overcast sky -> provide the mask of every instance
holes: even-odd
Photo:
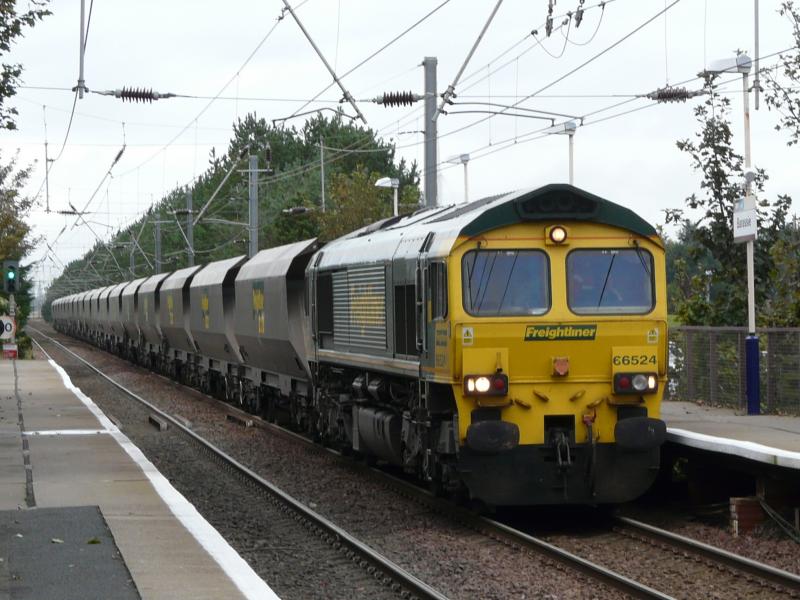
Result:
[[[267,119],[289,116],[328,85],[332,78],[288,13],[244,67],[245,62],[275,24],[283,6],[282,0],[137,0],[95,0],[86,50],[85,79],[90,91],[135,86],[203,98],[176,98],[139,106],[93,93],[78,101],[68,141],[49,177],[51,210],[82,207],[92,195],[125,140],[128,148],[89,208],[94,231],[103,236],[134,219],[176,185],[187,184],[204,170],[212,146],[224,153],[236,118],[252,112]],[[587,117],[575,136],[575,185],[633,209],[654,224],[664,223],[664,209],[682,207],[686,196],[698,190],[698,178],[674,142],[697,131],[691,109],[702,99],[683,104],[658,105],[599,122],[602,118],[652,103],[640,98],[604,112],[595,112],[663,86],[691,79],[713,60],[732,56],[737,48],[754,55],[753,0],[683,0],[596,60],[522,103],[523,107]],[[561,27],[564,12],[576,10],[580,0],[554,1],[555,31],[546,39],[547,0],[505,0],[456,88],[459,102],[513,103],[544,88],[609,47],[672,4],[672,0],[614,0],[599,8],[595,0],[586,0],[582,24]],[[18,131],[3,133],[0,146],[4,162],[18,149],[21,165],[38,160],[27,193],[36,194],[44,180],[45,116],[50,158],[58,157],[66,133],[78,71],[80,0],[52,0],[50,16],[30,30],[5,59],[24,64],[24,86],[11,102],[19,109]],[[545,121],[499,116],[456,132],[486,115],[446,115],[439,119],[439,160],[469,152],[469,198],[568,180],[568,142],[565,136],[530,134],[550,124]],[[450,0],[420,25],[343,80],[357,101],[395,90],[423,91],[422,58],[438,56],[438,86],[441,93],[452,81],[497,1],[493,0]],[[300,19],[331,65],[343,74],[441,4],[442,0],[292,0]],[[784,192],[800,198],[800,149],[787,147],[785,135],[774,131],[775,116],[762,108],[752,116],[753,163],[769,170],[768,196]],[[370,126],[398,146],[398,155],[423,164],[421,107],[389,108],[358,102]],[[41,191],[42,204],[31,217],[36,234],[52,241],[65,224],[69,226],[54,248],[63,264],[91,248],[96,238],[85,226],[69,230],[74,218],[44,213],[45,190]],[[761,57],[792,46],[790,24],[776,13],[779,1],[761,0]],[[463,202],[463,168],[444,164],[439,171],[440,204]],[[741,81],[729,76],[735,146],[743,153]],[[334,86],[308,107],[335,106],[342,94]],[[59,263],[48,258],[37,275],[46,281],[60,273]],[[452,111],[487,109],[482,105],[452,107]],[[43,244],[30,259],[41,259],[46,249]],[[686,84],[690,89],[700,87],[696,79]],[[536,28],[541,45],[530,34]]]

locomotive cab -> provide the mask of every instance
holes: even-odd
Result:
[[[444,381],[450,376],[457,410],[458,470],[471,495],[493,505],[584,503],[619,503],[635,498],[649,488],[659,469],[659,448],[665,438],[665,425],[659,418],[659,407],[666,384],[667,338],[664,249],[655,231],[628,211],[565,186],[538,197],[531,214],[521,213],[516,222],[459,238],[443,265],[447,272],[448,317],[436,316],[436,285],[428,285],[427,314],[432,380]],[[598,219],[599,211],[610,208],[610,214]],[[521,200],[531,205],[537,196]]]

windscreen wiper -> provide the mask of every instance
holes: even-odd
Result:
[[[606,288],[615,259],[618,254],[614,253],[610,262],[608,270],[606,274],[604,282],[598,302],[596,308],[600,308],[602,301]]]

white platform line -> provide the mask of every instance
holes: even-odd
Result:
[[[764,445],[753,442],[714,436],[676,428],[667,428],[667,439],[687,446],[705,450],[730,454],[757,461],[787,468],[800,469],[800,452],[794,452]]]
[[[101,430],[97,429],[69,429],[67,430],[48,430],[28,431],[24,431],[22,435],[29,436],[71,436],[92,435],[111,434],[112,432],[106,429]]]
[[[72,383],[66,371],[51,358],[49,363],[60,375],[66,388],[73,392],[98,419],[100,423],[112,436],[141,469],[147,477],[155,490],[174,515],[219,565],[245,597],[252,600],[279,600],[279,598],[263,579],[257,575],[250,566],[180,492],[173,487],[169,482],[134,444],[111,422],[94,402]]]

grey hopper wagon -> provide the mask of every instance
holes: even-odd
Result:
[[[124,289],[121,295],[121,308],[123,328],[129,339],[138,344],[140,334],[138,323],[137,311],[138,299],[138,294],[140,287],[147,278],[139,278],[131,282]]]
[[[98,298],[104,288],[97,288],[90,291],[85,298],[86,310],[86,322],[87,330],[91,332],[95,332],[99,331],[100,324],[98,310]]]
[[[159,290],[159,327],[172,352],[180,352],[190,354],[196,353],[193,339],[189,327],[190,298],[189,285],[193,276],[202,269],[202,266],[193,266],[175,271],[163,281]],[[168,358],[175,358],[175,355]]]
[[[109,286],[102,289],[98,298],[98,313],[97,320],[99,325],[98,329],[101,336],[102,337],[112,334],[111,333],[109,318],[108,300],[108,296],[115,286]]]
[[[120,340],[124,339],[125,331],[123,322],[122,305],[122,301],[121,297],[124,290],[131,282],[124,282],[117,285],[109,292],[108,299],[108,304],[109,308],[108,312],[109,324],[112,336]]]
[[[206,367],[220,371],[224,366],[215,363],[239,363],[243,362],[239,353],[233,330],[233,317],[235,306],[235,279],[240,267],[247,261],[246,255],[211,263],[194,276],[189,286],[191,307],[189,320],[191,332],[197,353],[209,361]]]
[[[88,326],[87,316],[88,312],[88,305],[87,297],[90,291],[77,294],[76,302],[77,324],[77,331],[82,333],[86,331]]]
[[[168,277],[170,273],[161,273],[147,278],[141,285],[138,291],[137,321],[147,352],[156,352],[162,346],[162,335],[159,318],[160,296],[159,292],[163,282]]]
[[[306,265],[318,244],[313,239],[261,251],[243,265],[236,277],[236,312],[234,318],[235,340],[246,367],[245,376],[257,383],[262,382],[288,393],[291,389],[291,379],[310,381],[307,358],[311,349],[305,319],[304,274]]]

